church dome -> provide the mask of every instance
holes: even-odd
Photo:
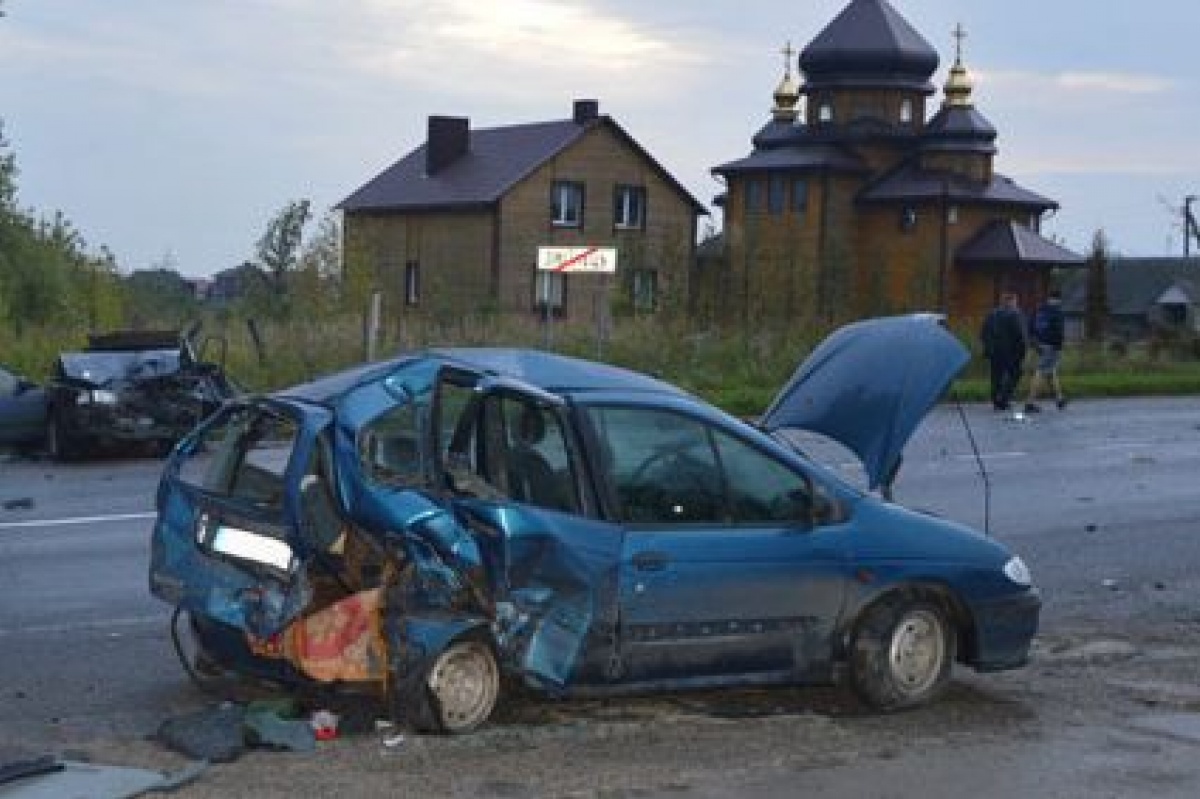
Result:
[[[930,94],[935,90],[930,80],[939,65],[938,52],[885,0],[852,0],[833,21],[812,40],[800,55],[799,65],[805,76],[807,91],[831,88],[894,88],[915,90]]]

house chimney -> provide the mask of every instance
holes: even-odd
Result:
[[[573,121],[578,125],[583,125],[596,120],[599,116],[599,101],[592,99],[578,99],[574,101],[573,112]]]
[[[469,148],[469,122],[468,118],[437,116],[430,116],[428,120],[428,137],[426,149],[426,175],[433,175],[452,164],[467,153]]]

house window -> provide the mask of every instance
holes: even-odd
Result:
[[[913,117],[913,103],[911,99],[906,98],[901,101],[899,109],[899,121],[905,125],[911,124]]]
[[[794,178],[792,182],[791,193],[791,211],[798,213],[802,213],[806,211],[808,203],[808,181],[804,178]]]
[[[785,204],[785,199],[786,185],[784,177],[780,175],[771,175],[768,180],[768,195],[767,199],[769,212],[773,214],[779,214],[783,212]]]
[[[583,183],[563,181],[553,183],[552,192],[552,224],[556,226],[569,227],[578,227],[582,226],[584,199],[584,188]]]
[[[657,271],[648,269],[641,269],[632,271],[632,299],[634,310],[641,312],[651,312],[657,309]]]
[[[404,277],[404,292],[405,304],[408,306],[418,306],[420,299],[420,269],[419,262],[415,260],[406,261]]]
[[[644,229],[646,220],[646,189],[640,186],[618,185],[615,190],[614,211],[614,224],[616,228],[631,229]]]
[[[566,274],[547,270],[537,270],[535,277],[535,309],[542,313],[551,313],[560,317],[564,311],[566,287]]]
[[[748,212],[762,212],[764,205],[764,189],[761,181],[755,179],[747,180],[746,187],[746,208]]]

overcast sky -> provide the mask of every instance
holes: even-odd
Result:
[[[767,121],[787,40],[801,49],[842,9],[844,0],[673,0],[4,0],[0,27],[0,117],[19,166],[19,202],[42,213],[61,209],[93,246],[108,245],[124,272],[168,263],[187,275],[207,275],[253,257],[255,242],[274,213],[291,199],[310,198],[319,215],[423,141],[429,114],[468,116],[473,127],[566,118],[574,98],[593,98],[706,205],[720,189],[708,170],[749,153],[751,135]],[[976,81],[975,106],[999,129],[997,170],[1063,206],[1044,231],[1085,253],[1096,229],[1104,229],[1115,251],[1131,255],[1179,254],[1184,246],[1175,207],[1200,188],[1200,63],[1195,43],[1200,7],[1194,0],[1005,0],[891,0],[943,57],[935,82],[940,89],[953,56],[952,29],[961,22],[968,32],[964,58]]]

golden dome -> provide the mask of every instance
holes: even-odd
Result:
[[[949,76],[944,87],[945,97],[944,105],[955,107],[968,107],[972,106],[971,95],[974,87],[974,83],[968,71],[962,62],[962,44],[967,35],[960,23],[954,31],[954,35],[957,40],[955,63],[950,70]]]
[[[800,99],[800,85],[793,75],[791,68],[791,59],[795,52],[789,41],[782,52],[785,60],[785,74],[772,96],[776,102],[772,112],[774,119],[782,121],[795,121],[798,116],[797,106]]]

